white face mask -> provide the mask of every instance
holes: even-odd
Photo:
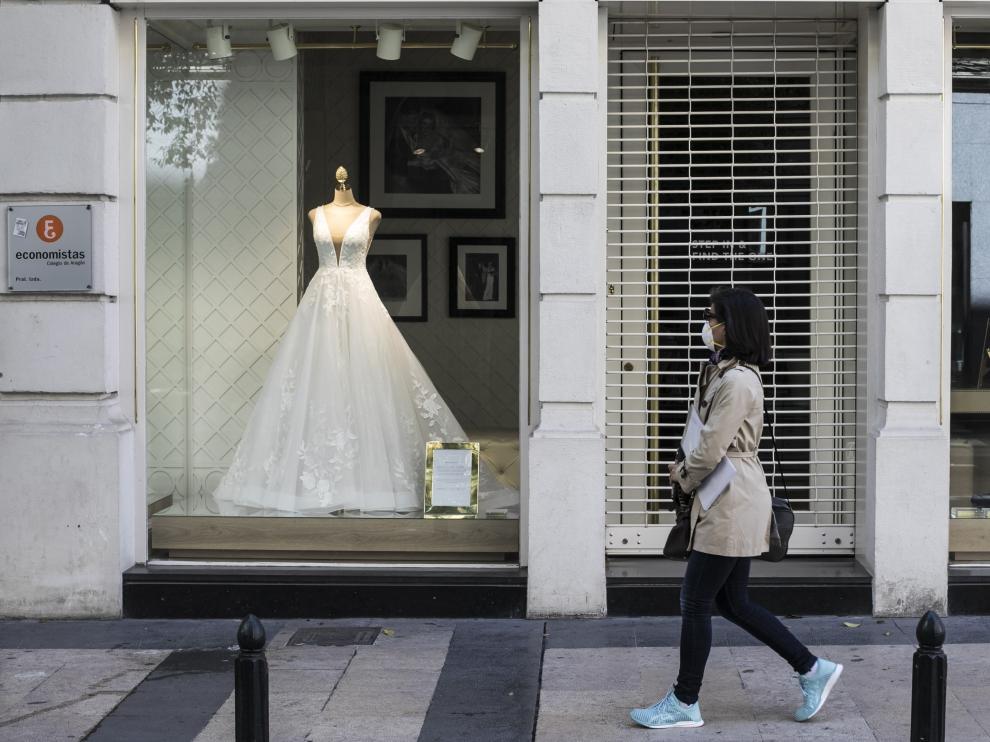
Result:
[[[716,352],[717,346],[713,336],[713,328],[707,320],[704,320],[701,332],[702,340],[705,346],[712,352]],[[718,327],[723,323],[719,323]]]

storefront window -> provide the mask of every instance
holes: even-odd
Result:
[[[950,558],[961,562],[990,560],[990,180],[986,179],[990,166],[990,24],[966,23],[955,27],[952,69],[953,90],[952,95],[952,322],[951,361]]]
[[[282,517],[287,534],[299,518],[359,523],[373,518],[387,541],[389,521],[432,521],[438,515],[513,524],[498,533],[519,532],[518,33],[493,30],[470,62],[450,54],[451,32],[417,28],[417,47],[402,50],[402,62],[379,59],[373,43],[316,23],[294,23],[295,56],[277,62],[266,39],[267,21],[229,28],[232,50],[212,59],[203,43],[179,48],[176,39],[207,40],[206,22],[169,22],[162,30],[149,26],[147,113],[147,487],[152,511],[152,544],[156,548],[156,525],[174,522],[174,515]],[[256,543],[242,534],[169,549],[163,525],[157,547],[174,554],[211,551],[272,552],[271,534]],[[415,543],[383,548],[366,542],[361,552],[416,552]],[[340,557],[346,537],[321,550]]]

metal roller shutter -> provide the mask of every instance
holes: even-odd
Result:
[[[852,553],[854,549],[857,296],[857,90],[856,23],[848,20],[621,20],[610,21],[608,80],[607,516],[609,554],[659,554],[671,522],[666,464],[673,459],[699,362],[707,356],[698,336],[710,288],[724,283],[751,287],[764,301],[770,314],[776,360],[764,375],[766,406],[776,431],[788,489],[798,518],[791,553]],[[783,490],[766,433],[760,454],[773,488]]]

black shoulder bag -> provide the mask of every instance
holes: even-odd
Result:
[[[793,532],[795,517],[789,502],[786,481],[778,449],[776,445],[773,427],[765,409],[764,416],[765,425],[769,428],[776,465],[784,488],[784,497],[778,497],[771,494],[772,515],[769,545],[769,550],[758,557],[766,561],[775,562],[781,561],[786,556],[790,538]],[[762,381],[754,369],[749,369],[756,374],[762,385]]]
[[[671,481],[673,508],[675,512],[675,522],[669,533],[663,549],[663,557],[677,559],[686,559],[689,553],[689,545],[691,533],[690,518],[694,495],[693,493],[685,493],[677,483]],[[683,449],[678,447],[675,463],[682,461],[684,457]]]

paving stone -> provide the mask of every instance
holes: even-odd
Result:
[[[321,695],[324,699],[328,697],[333,687],[337,684],[343,673],[343,668],[338,669],[318,670],[277,670],[269,672],[269,687],[271,695],[280,694],[291,696],[316,694]]]
[[[415,670],[422,669],[439,671],[443,666],[447,652],[446,645],[435,647],[409,647],[401,646],[373,645],[357,647],[352,666],[356,669],[364,668],[385,670],[389,671],[411,669]]]
[[[441,742],[454,739],[487,740],[491,742],[515,742],[532,737],[538,699],[541,656],[544,642],[544,626],[543,622],[505,620],[500,622],[475,622],[459,625],[450,644],[445,664],[419,738],[419,742]]]
[[[6,742],[32,742],[62,740],[82,740],[115,707],[119,704],[126,694],[122,693],[104,693],[90,694],[82,692],[76,697],[65,699],[62,704],[26,712],[20,716],[0,722],[0,738]]]
[[[355,647],[292,646],[275,650],[266,653],[268,664],[270,670],[329,670],[338,669],[342,670],[348,666],[355,654]]]
[[[380,714],[376,716],[331,716],[324,719],[319,727],[313,730],[307,742],[416,742],[419,738],[422,722],[422,716],[404,716],[390,715],[386,718]]]
[[[314,695],[310,698],[295,696],[272,697],[269,709],[269,722],[270,738],[279,742],[305,742],[312,733],[314,724],[326,699],[326,694],[321,696]],[[232,693],[201,733],[195,738],[195,742],[231,742],[235,736],[235,720],[234,715],[235,699]]]
[[[542,687],[547,690],[595,690],[600,691],[620,689],[636,690],[639,686],[639,680],[635,648],[605,648],[603,649],[561,649],[547,650],[544,654]]]
[[[990,736],[990,708],[987,703],[988,695],[988,687],[965,687],[951,686],[949,693],[979,726],[983,734]],[[947,697],[947,709],[950,703]]]
[[[0,740],[36,740],[81,739],[94,727],[167,656],[168,652],[155,650],[77,650],[55,649],[26,650],[4,649],[0,655],[3,659],[0,663]]]
[[[546,648],[621,647],[635,647],[638,621],[618,619],[594,620],[586,619],[584,620],[550,620],[546,622]]]

